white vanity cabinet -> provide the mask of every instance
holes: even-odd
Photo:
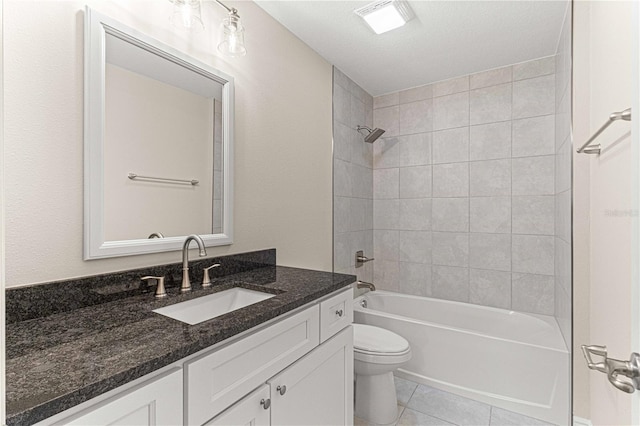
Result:
[[[270,426],[270,390],[269,386],[265,384],[252,393],[236,403],[221,414],[206,424],[205,426],[222,426],[239,425],[266,426]]]
[[[349,326],[310,353],[268,381],[271,391],[271,424],[280,426],[317,425],[345,425],[353,423],[353,327]]]
[[[205,426],[275,425],[279,426],[324,425],[342,425],[351,424],[353,417],[353,379],[352,326],[348,327],[272,378],[253,392],[229,408],[209,422]]]
[[[125,425],[129,426],[170,425],[200,426],[205,425],[330,425],[351,424],[353,420],[353,372],[352,289],[348,288],[310,304],[305,308],[272,321],[259,329],[194,355],[127,385],[40,422],[37,426],[68,425]]]
[[[183,377],[181,368],[173,368],[168,372],[136,386],[130,389],[90,407],[60,421],[51,423],[46,421],[41,424],[67,425],[71,426],[128,425],[158,425],[174,426],[182,423],[183,413],[183,388],[182,383]]]

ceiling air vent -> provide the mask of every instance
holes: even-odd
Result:
[[[403,0],[381,0],[369,4],[353,11],[358,15],[364,19],[367,24],[371,27],[376,34],[380,34],[400,27],[415,16],[408,3]]]

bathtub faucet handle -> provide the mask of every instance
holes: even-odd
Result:
[[[361,250],[360,250],[356,252],[355,260],[356,262],[356,267],[359,267],[363,265],[363,264],[374,260],[374,258],[370,258],[365,256],[363,251]]]

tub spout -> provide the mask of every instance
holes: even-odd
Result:
[[[374,284],[372,283],[366,282],[359,280],[357,282],[357,287],[358,289],[363,288],[367,288],[371,291],[375,291],[376,289]]]

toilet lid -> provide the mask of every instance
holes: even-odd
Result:
[[[409,344],[407,340],[393,332],[379,327],[361,324],[353,324],[354,332],[354,350],[379,353],[401,353],[409,350]]]

